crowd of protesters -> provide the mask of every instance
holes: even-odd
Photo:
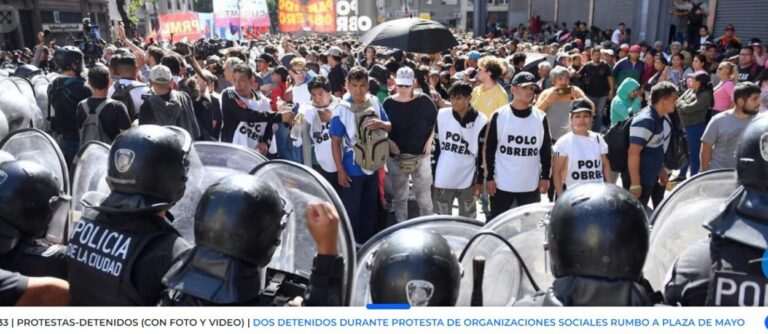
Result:
[[[758,111],[768,110],[768,64],[761,40],[737,35],[734,25],[728,25],[721,37],[713,37],[700,19],[708,14],[700,1],[677,1],[672,14],[688,25],[680,25],[673,43],[640,41],[631,45],[631,31],[622,23],[614,30],[589,29],[583,21],[572,26],[545,23],[533,16],[528,24],[504,31],[494,27],[484,39],[457,32],[458,46],[436,54],[420,54],[376,46],[366,46],[351,38],[310,34],[296,36],[269,34],[247,42],[208,40],[171,43],[130,39],[120,27],[116,44],[107,46],[102,57],[82,77],[76,64],[57,68],[53,56],[58,47],[42,38],[34,49],[1,52],[0,59],[6,68],[28,63],[61,75],[51,84],[69,87],[70,99],[61,99],[51,89],[49,98],[61,120],[52,126],[69,164],[82,144],[90,110],[100,110],[96,139],[109,143],[121,132],[139,124],[177,125],[187,130],[195,140],[220,141],[243,145],[273,159],[287,159],[314,167],[334,188],[341,198],[360,244],[388,225],[417,216],[454,213],[456,205],[461,216],[476,217],[481,210],[489,220],[516,206],[539,202],[546,193],[551,201],[579,183],[619,181],[645,204],[659,203],[669,180],[678,182],[706,170],[734,167],[738,136]],[[358,129],[351,111],[329,112],[328,105],[341,102],[352,104],[370,102],[377,115],[366,127],[388,131],[390,155],[383,169],[367,170],[356,164],[352,147]],[[612,169],[605,132],[632,116],[625,169]],[[675,128],[683,131],[687,140],[688,163],[675,171],[665,165],[665,153]],[[301,118],[310,124],[313,138],[302,141],[291,129]]]

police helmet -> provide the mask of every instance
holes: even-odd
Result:
[[[33,65],[24,64],[24,65],[19,66],[14,72],[13,76],[29,79],[30,79],[35,76],[43,73],[42,70],[37,67]]]
[[[594,183],[580,185],[568,190],[556,202],[552,210],[547,235],[552,270],[555,277],[572,276],[589,276],[602,278],[636,280],[640,279],[649,246],[649,236],[648,221],[644,207],[631,193],[615,185]]]
[[[37,163],[30,161],[13,160],[0,163],[0,219],[6,227],[11,226],[19,230],[22,237],[35,239],[44,237],[54,213],[62,203],[66,203],[66,197],[61,194],[58,178],[49,170]]]
[[[407,303],[413,306],[455,306],[459,293],[461,274],[460,264],[448,243],[442,236],[433,232],[420,230],[406,229],[397,232],[387,238],[374,255],[371,271],[370,288],[372,303]]]
[[[154,125],[143,125],[127,130],[116,137],[110,149],[107,182],[113,192],[146,196],[151,201],[169,206],[181,199],[185,192],[189,162],[188,157],[191,147],[191,136],[184,130],[177,127],[165,127]]]
[[[79,74],[81,71],[82,73],[84,56],[81,50],[73,46],[65,46],[58,49],[54,52],[53,58],[55,63],[61,71],[72,70]]]
[[[738,182],[742,185],[754,188],[764,192],[768,192],[768,117],[760,117],[749,124],[743,133],[741,137],[737,154],[737,170]]]
[[[268,264],[280,242],[284,212],[284,203],[276,189],[253,175],[239,174],[226,177],[210,186],[202,196],[196,210],[194,230],[196,244],[215,251],[235,257],[247,263],[262,267]]]

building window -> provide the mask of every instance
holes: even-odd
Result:
[[[170,11],[173,9],[173,2],[172,0],[168,0],[168,3],[167,10]]]

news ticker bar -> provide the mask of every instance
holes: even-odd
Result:
[[[209,333],[214,329],[216,334],[235,333],[348,333],[394,333],[398,334],[419,333],[507,333],[511,332],[526,333],[643,333],[768,333],[768,308],[684,308],[662,307],[634,308],[506,308],[496,307],[474,308],[406,308],[408,305],[394,304],[380,305],[372,304],[365,307],[338,308],[246,307],[204,308],[127,308],[123,307],[101,308],[4,308],[0,311],[0,333],[47,333],[54,330],[56,334],[76,333],[80,334],[91,333],[108,334],[131,333],[168,333],[183,330],[185,334]]]

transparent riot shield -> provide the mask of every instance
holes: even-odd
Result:
[[[477,238],[467,249],[462,261],[464,272],[457,306],[470,306],[473,283],[472,259],[479,255],[486,259],[483,283],[483,306],[509,306],[524,296],[531,295],[536,291],[526,276],[518,258],[513,254],[509,247],[500,240],[492,236],[482,235]],[[540,289],[546,289],[553,280],[549,266],[545,245],[546,241],[546,230],[549,220],[549,213],[553,207],[553,203],[536,203],[509,210],[486,224],[483,230],[495,233],[510,243],[517,251]]]
[[[190,166],[188,177],[187,187],[183,198],[172,207],[170,211],[174,216],[174,226],[188,242],[194,243],[194,215],[201,196],[210,185],[227,176],[240,173],[247,174],[259,165],[267,161],[263,156],[254,151],[244,147],[228,143],[204,142],[194,142],[190,154]]]
[[[35,94],[35,99],[39,108],[39,114],[33,118],[34,127],[39,129],[48,130],[49,126],[46,121],[47,109],[49,100],[47,91],[49,86],[52,81],[49,77],[43,74],[39,74],[29,79]]]
[[[10,131],[14,131],[18,129],[34,127],[40,127],[37,123],[42,121],[42,114],[35,98],[35,93],[31,84],[25,79],[16,77],[0,78],[0,108],[5,115]]]
[[[648,255],[644,268],[644,275],[655,289],[659,289],[663,287],[665,275],[676,259],[684,250],[698,241],[708,237],[708,232],[702,225],[719,213],[726,201],[737,188],[736,174],[734,170],[728,169],[720,169],[698,174],[676,187],[674,191],[663,200],[651,218],[651,230]]]
[[[84,205],[82,201],[85,195],[89,193],[95,192],[105,196],[110,193],[110,189],[106,181],[108,166],[108,161],[110,146],[105,143],[97,141],[90,141],[80,148],[75,158],[72,188],[72,196],[71,209],[73,222],[78,220],[83,212]],[[70,226],[69,231],[70,235],[74,226]]]
[[[251,174],[266,182],[275,188],[286,203],[286,210],[289,214],[281,239],[281,243],[274,254],[268,267],[309,279],[311,273],[313,260],[317,252],[315,242],[307,228],[306,209],[309,203],[327,202],[335,207],[340,217],[338,241],[339,255],[344,258],[345,264],[342,305],[349,305],[352,285],[354,285],[354,268],[356,261],[353,231],[342,202],[330,184],[320,175],[308,167],[284,160],[274,160],[265,163],[256,168]]]
[[[15,131],[10,134],[0,142],[0,148],[14,156],[18,160],[34,161],[52,171],[59,181],[61,193],[67,195],[71,195],[68,170],[62,152],[54,140],[47,134],[40,130],[27,128]],[[53,243],[63,243],[66,237],[65,232],[70,224],[69,206],[67,205],[56,211],[50,223],[46,236],[46,240]]]
[[[377,249],[381,246],[386,238],[398,231],[406,229],[414,229],[431,231],[441,235],[447,240],[457,257],[465,247],[467,243],[475,234],[481,230],[483,223],[473,219],[455,216],[427,216],[413,219],[392,226],[376,234],[363,245],[360,249],[355,271],[355,284],[353,288],[350,306],[363,306],[371,303],[369,290],[370,270],[373,258]]]

